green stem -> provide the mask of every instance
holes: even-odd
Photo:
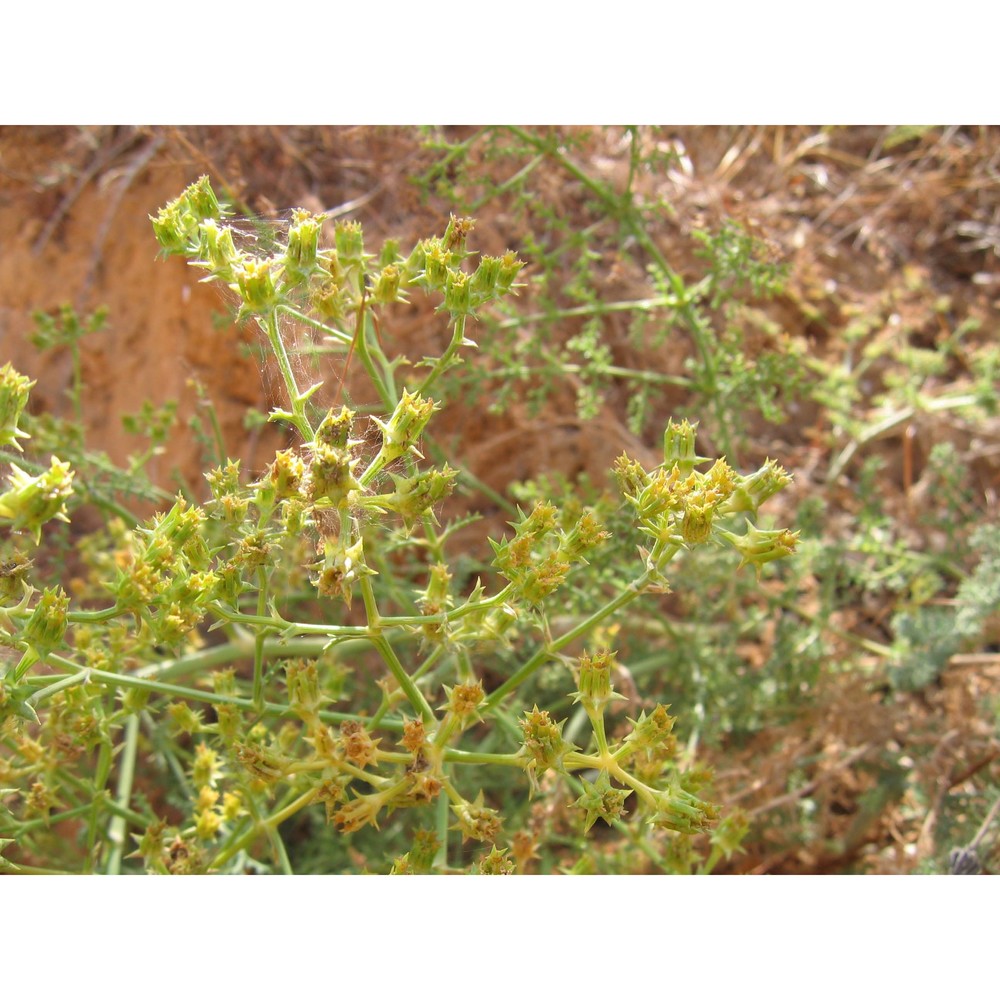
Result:
[[[443,752],[443,759],[449,763],[465,765],[479,765],[504,766],[522,768],[524,763],[524,758],[515,753],[494,753],[470,751],[453,748],[446,748]]]
[[[23,865],[18,865],[4,871],[3,874],[10,875],[55,875],[62,876],[77,875],[82,873],[59,869],[55,869]]]
[[[228,455],[224,437],[216,408],[211,402],[206,400],[203,404],[203,408],[207,410],[209,422],[210,424],[215,447],[215,464],[220,467],[225,465]]]
[[[449,813],[449,799],[443,795],[438,798],[436,806],[436,833],[439,845],[434,861],[434,866],[439,869],[447,868],[448,858]]]
[[[125,725],[124,746],[121,755],[120,766],[115,799],[117,805],[123,810],[127,810],[131,798],[137,753],[139,726],[139,714],[133,713],[128,718]],[[127,820],[119,813],[114,816],[109,827],[108,838],[112,846],[107,865],[107,874],[112,875],[120,874],[121,866],[127,831]]]
[[[614,819],[611,824],[617,832],[627,838],[639,848],[658,868],[667,873],[674,873],[664,862],[661,853],[643,837],[629,827],[626,823],[619,819]],[[583,793],[583,786],[579,779],[566,775],[566,782],[575,791],[578,796]]]
[[[282,837],[277,829],[267,826],[266,832],[280,870],[283,875],[294,875],[294,871],[290,862]]]
[[[82,816],[90,812],[93,808],[92,801],[79,806],[57,813],[20,823],[15,831],[18,837],[36,828],[49,828],[62,822]]]
[[[625,300],[614,302],[597,302],[585,305],[556,309],[516,316],[496,323],[498,329],[519,328],[531,323],[577,317],[600,316],[623,312],[649,312],[659,308],[676,308],[678,301],[675,296],[669,295],[643,299]]]
[[[121,615],[123,612],[116,602],[114,606],[105,609],[89,611],[71,611],[67,613],[67,620],[71,623],[77,624],[94,623],[99,623],[110,620]]]
[[[210,864],[210,868],[219,868],[249,844],[263,831],[269,840],[280,824],[315,800],[316,789],[312,788],[287,805],[279,809],[270,816],[252,823],[246,832],[218,854]],[[279,855],[279,864],[288,864],[287,856],[282,845],[280,853],[283,857],[283,863]],[[287,874],[292,874],[289,864]]]
[[[291,407],[291,413],[288,419],[299,432],[305,442],[311,442],[315,435],[305,415],[305,400],[298,388],[288,355],[278,328],[278,310],[272,309],[266,315],[264,322],[264,330],[284,380]]]
[[[382,620],[379,612],[372,582],[370,576],[361,576],[360,584],[368,625],[368,635],[373,641],[382,634]]]
[[[176,659],[167,659],[148,665],[137,670],[135,676],[143,678],[158,678],[162,680],[192,674],[206,674],[213,668],[250,656],[253,648],[250,637],[243,640],[235,639],[223,644],[184,655]]]
[[[697,869],[696,874],[701,875],[711,874],[716,865],[723,856],[723,849],[717,845],[713,845],[710,853],[707,859]]]
[[[252,700],[256,711],[260,712],[264,703],[264,646],[266,635],[263,630],[256,634],[254,648],[253,681]],[[257,612],[259,617],[264,617],[267,607],[268,575],[265,567],[260,567],[257,574],[258,578],[258,593]]]
[[[281,640],[282,646],[290,637],[312,635],[321,635],[327,638],[357,639],[369,637],[370,629],[365,626],[341,626],[326,624],[288,622],[274,615],[247,614],[235,611],[217,603],[213,603],[209,605],[211,611],[225,621],[235,624],[247,625],[259,628],[270,627],[279,630],[285,638]],[[246,655],[245,649],[242,655]]]
[[[220,705],[230,705],[249,712],[257,711],[252,699],[218,694],[214,692],[154,681],[128,674],[117,674],[90,668],[80,668],[69,660],[53,654],[49,656],[48,661],[73,671],[74,677],[84,669],[89,670],[89,679],[114,688],[134,688],[181,699]],[[371,722],[367,716],[329,711],[322,711],[317,714],[324,722],[337,723],[348,721]],[[259,713],[266,716],[295,717],[296,713],[289,705],[265,702]],[[402,732],[402,720],[387,720],[382,723],[383,727]]]
[[[89,680],[89,670],[83,669],[78,674],[64,677],[34,692],[27,700],[33,706],[51,697],[58,692],[85,683]],[[48,680],[48,676],[42,679]]]
[[[102,743],[99,751],[93,786],[93,794],[91,811],[88,821],[87,849],[85,859],[85,872],[90,872],[95,861],[95,851],[100,817],[105,801],[104,790],[109,777],[112,760],[112,749],[109,743]]]
[[[591,706],[585,706],[597,744],[599,755],[602,759],[609,755],[609,750],[605,727],[605,721],[603,712],[603,708],[598,710]]]
[[[479,199],[471,203],[469,207],[469,214],[476,215],[483,205],[492,200],[519,186],[533,171],[545,161],[545,155],[539,154],[506,181],[490,191]]]
[[[379,635],[373,642],[397,683],[404,693],[411,706],[419,713],[426,724],[433,724],[435,720],[434,712],[421,691],[416,686],[401,664],[387,638]]]
[[[452,360],[464,342],[464,338],[467,316],[462,314],[455,317],[455,327],[452,339],[444,353],[436,361],[431,371],[425,378],[416,391],[418,395],[426,396],[430,388],[451,364]]]
[[[140,827],[144,827],[155,820],[155,815],[142,815],[129,808],[120,806],[104,791],[99,794],[102,798],[102,809],[110,814],[120,816],[133,825]],[[82,794],[87,796],[92,803],[95,797],[93,786],[70,772],[63,772],[60,780]]]
[[[715,414],[721,452],[731,454],[731,439],[727,429],[723,407],[717,384],[717,366],[705,328],[705,321],[695,307],[696,297],[690,294],[680,276],[669,264],[650,235],[641,216],[627,192],[625,198],[620,197],[608,186],[592,178],[565,155],[557,145],[516,126],[509,126],[509,131],[534,148],[549,156],[602,201],[610,214],[619,218],[625,227],[653,260],[664,277],[677,293],[677,311],[686,324],[701,359],[705,392],[710,397]]]
[[[607,617],[614,614],[640,595],[643,591],[652,574],[648,571],[614,598],[560,637],[542,645],[530,659],[506,681],[491,693],[484,702],[481,711],[488,712],[492,709],[510,693],[526,681],[549,659],[572,642],[586,634]]]
[[[367,300],[363,295],[358,306],[355,323],[354,348],[371,381],[376,388],[383,406],[387,412],[392,412],[396,405],[395,387],[391,372],[391,366],[378,347],[371,318],[367,306]],[[379,371],[373,359],[373,352],[378,354],[384,372]],[[372,347],[369,338],[370,333],[376,346]]]
[[[83,387],[82,358],[78,339],[74,339],[71,344],[72,374],[72,389],[70,393],[72,399],[76,426],[81,429],[84,425],[83,420],[82,391]]]

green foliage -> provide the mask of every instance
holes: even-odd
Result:
[[[533,309],[527,317],[508,304],[506,319],[485,321],[491,333],[482,340],[490,364],[456,370],[452,376],[499,413],[517,392],[537,411],[569,378],[575,389],[579,419],[595,419],[613,391],[628,393],[630,429],[640,435],[665,417],[654,401],[666,390],[687,389],[690,412],[698,414],[703,432],[730,457],[744,440],[748,413],[757,410],[765,421],[781,423],[787,403],[803,390],[805,370],[788,338],[777,337],[774,348],[746,344],[745,328],[759,321],[750,307],[781,292],[786,272],[765,242],[732,219],[715,232],[695,231],[692,251],[705,261],[705,274],[690,282],[662,254],[652,233],[672,209],[661,199],[638,194],[640,179],[658,180],[678,159],[658,129],[625,128],[621,142],[628,150],[628,171],[623,187],[585,169],[574,155],[591,138],[587,130],[530,130],[496,127],[477,131],[459,143],[428,142],[443,155],[418,181],[424,188],[476,212],[488,203],[512,217],[532,264],[526,285]],[[534,185],[554,170],[580,192],[571,219]],[[611,300],[605,290],[610,274],[646,274],[641,293]],[[666,359],[655,349],[669,342],[673,357],[685,339],[686,373],[663,370]],[[622,364],[621,356],[638,350],[644,364]]]
[[[960,583],[954,600],[944,607],[922,606],[898,613],[893,620],[895,639],[889,673],[890,681],[897,687],[908,690],[919,689],[937,680],[951,656],[982,634],[986,621],[1000,610],[1000,529],[995,525],[986,525],[977,530],[970,541],[973,551],[980,554],[979,562],[973,572]]]

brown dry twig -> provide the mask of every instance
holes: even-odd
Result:
[[[111,146],[100,145],[96,154],[89,164],[79,175],[76,182],[60,203],[56,210],[43,227],[32,248],[36,255],[42,253],[58,227],[68,214],[88,184],[100,173],[139,139],[142,134],[136,129],[131,129]]]

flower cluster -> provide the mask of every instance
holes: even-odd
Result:
[[[720,522],[729,515],[744,513],[756,518],[760,505],[787,485],[792,479],[778,464],[769,460],[757,471],[749,475],[737,474],[724,459],[718,459],[706,473],[694,469],[708,460],[696,455],[694,445],[696,426],[684,421],[677,423],[670,421],[664,437],[664,462],[652,472],[648,472],[637,462],[623,454],[617,461],[613,471],[623,496],[634,512],[641,531],[654,540],[654,551],[661,557],[647,560],[651,569],[668,560],[682,546],[697,546],[715,538],[732,545],[742,556],[741,566],[753,564],[758,573],[764,563],[787,556],[795,550],[798,534],[786,530],[762,531],[746,518],[746,531],[742,536],[722,527]]]
[[[502,575],[512,583],[518,595],[531,605],[538,605],[565,582],[573,564],[586,565],[585,555],[610,537],[591,511],[585,512],[568,530],[560,524],[559,511],[551,503],[539,502],[530,513],[512,526],[515,530],[514,538],[498,542],[489,540],[494,552],[494,565]]]

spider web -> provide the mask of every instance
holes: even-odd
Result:
[[[313,399],[319,405],[325,398],[330,402],[339,391],[344,376],[343,361],[347,353],[319,331],[281,311],[278,320],[278,330],[300,392],[319,381],[325,385]],[[291,210],[279,214],[256,216],[236,216],[224,218],[223,224],[231,229],[234,244],[239,251],[260,259],[272,257],[286,245],[292,218]],[[254,356],[258,363],[268,404],[282,409],[289,406],[286,387],[278,365],[268,344],[266,335],[257,322],[250,321],[244,325],[254,330],[255,338]],[[240,301],[238,294],[226,289],[223,293],[235,313]],[[342,353],[343,357],[337,365],[330,359],[337,353]]]

